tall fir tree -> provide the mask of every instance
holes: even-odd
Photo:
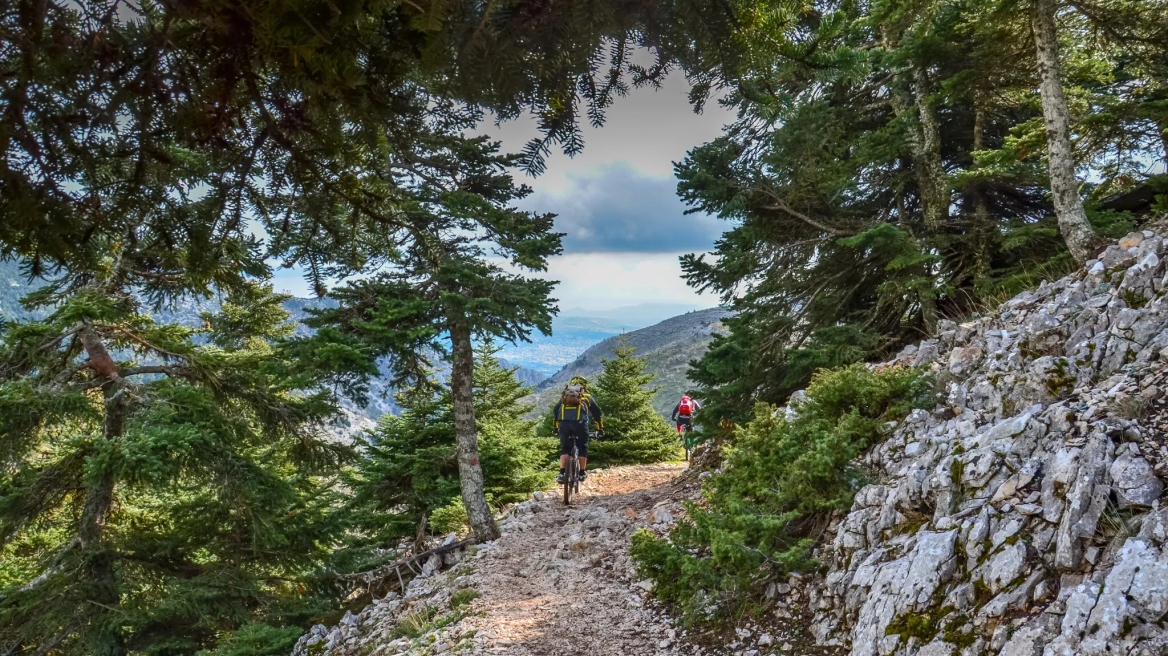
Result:
[[[409,194],[397,200],[405,227],[382,236],[375,254],[386,262],[380,273],[336,289],[332,294],[340,306],[320,312],[309,325],[336,330],[368,346],[371,357],[389,357],[397,381],[419,383],[425,378],[430,354],[439,353],[449,358],[451,395],[463,502],[478,540],[493,540],[498,534],[486,497],[474,403],[472,337],[526,340],[534,329],[549,334],[556,301],[550,295],[555,283],[506,271],[497,262],[501,259],[518,271],[539,272],[546,270],[548,257],[560,252],[560,234],[552,231],[553,215],[517,211],[511,204],[531,192],[528,187],[515,185],[508,170],[518,159],[498,153],[498,145],[483,138],[466,138],[452,130],[469,124],[451,125],[431,124],[410,151],[391,153],[392,165],[404,171],[398,185]]]
[[[679,458],[680,440],[676,431],[651,405],[658,388],[650,387],[656,375],[645,372],[647,360],[635,356],[635,348],[622,341],[614,350],[614,357],[603,360],[603,368],[593,387],[595,397],[603,412],[604,426],[604,438],[592,441],[589,448],[589,466],[605,466],[670,461]]]
[[[1055,0],[1032,0],[1032,26],[1038,72],[1041,82],[1039,87],[1047,140],[1047,156],[1052,197],[1062,234],[1074,259],[1082,265],[1100,249],[1104,244],[1089,223],[1079,190],[1079,184],[1075,171],[1076,165],[1071,143],[1071,120],[1063,84],[1058,41],[1057,16],[1059,3]]]

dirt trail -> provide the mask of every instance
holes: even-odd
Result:
[[[544,656],[596,655],[701,654],[700,648],[682,643],[668,617],[645,602],[645,591],[635,585],[635,571],[628,554],[629,537],[638,527],[653,526],[660,532],[677,512],[684,489],[672,483],[684,465],[650,465],[614,468],[593,473],[569,509],[559,497],[551,494],[522,503],[501,524],[503,537],[479,550],[468,584],[483,595],[473,603],[473,613],[459,622],[458,632],[475,631],[472,653]]]

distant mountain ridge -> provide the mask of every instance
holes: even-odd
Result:
[[[654,385],[661,387],[654,399],[654,407],[663,414],[669,413],[682,393],[694,385],[687,378],[689,362],[705,354],[713,335],[720,329],[722,320],[732,314],[721,307],[690,312],[670,318],[651,326],[608,338],[594,345],[538,386],[531,400],[537,407],[536,413],[546,412],[567,382],[577,374],[594,382],[604,366],[602,360],[612,358],[623,336],[627,344],[636,348],[636,355],[647,359],[647,371],[657,376]]]
[[[688,312],[637,330],[626,331],[623,327],[636,325],[654,315],[675,308],[667,304],[647,304],[596,312],[597,316],[559,316],[555,318],[552,336],[534,335],[532,343],[507,344],[499,356],[505,366],[517,367],[516,378],[535,389],[533,397],[541,413],[562,386],[575,374],[594,379],[602,367],[601,358],[611,358],[622,334],[640,356],[649,358],[648,370],[658,376],[656,384],[662,387],[655,400],[655,407],[664,413],[670,410],[683,390],[691,386],[686,376],[689,361],[701,356],[708,346],[711,335],[728,312],[718,308]],[[19,298],[45,284],[39,281],[28,282],[20,271],[19,262],[0,262],[0,320],[20,319],[30,316],[19,304]],[[346,403],[346,414],[354,427],[362,426],[384,414],[396,414],[399,409],[395,399],[396,390],[388,383],[388,365],[380,363],[381,375],[370,381],[369,405],[363,409]],[[186,298],[155,314],[157,321],[187,325],[201,325],[200,312],[216,310],[217,300]],[[312,308],[333,306],[333,300],[293,297],[283,303],[297,325],[297,334],[307,334],[308,329],[300,323]],[[438,378],[444,378],[444,363],[436,363]],[[568,312],[586,312],[577,308]]]

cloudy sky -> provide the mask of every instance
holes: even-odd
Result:
[[[637,89],[614,103],[603,128],[584,127],[585,150],[573,158],[554,152],[543,175],[525,180],[536,191],[521,204],[525,209],[557,213],[557,230],[565,233],[563,254],[550,263],[549,277],[561,281],[556,293],[562,307],[595,310],[645,303],[681,304],[696,309],[716,305],[716,298],[696,295],[680,278],[679,254],[709,250],[724,228],[724,223],[708,215],[684,214],[685,206],[676,196],[672,162],[681,160],[690,148],[715,138],[732,115],[711,102],[702,115],[695,114],[687,102],[688,84],[680,74],[669,77],[660,90]],[[510,150],[518,150],[537,133],[532,121],[516,121],[484,127]]]
[[[725,224],[706,215],[684,214],[685,206],[676,198],[672,163],[683,158],[688,149],[715,138],[732,115],[712,102],[701,116],[693,112],[687,100],[688,84],[681,74],[669,76],[660,90],[636,89],[613,104],[603,128],[584,127],[585,150],[572,159],[557,151],[549,158],[546,172],[534,179],[517,172],[517,177],[536,191],[521,203],[525,210],[557,213],[557,230],[565,233],[564,254],[551,261],[547,277],[561,281],[556,291],[561,307],[594,310],[649,303],[697,309],[716,305],[717,298],[696,295],[680,278],[679,254],[710,250]],[[520,119],[499,125],[484,123],[483,131],[502,141],[506,150],[518,152],[537,133],[534,120]],[[279,271],[275,287],[297,295],[309,295],[309,289],[297,271]]]

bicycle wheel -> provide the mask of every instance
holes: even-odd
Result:
[[[564,504],[569,505],[578,474],[578,462],[575,449],[573,449],[573,453],[568,460],[565,472],[565,477],[563,495]]]

